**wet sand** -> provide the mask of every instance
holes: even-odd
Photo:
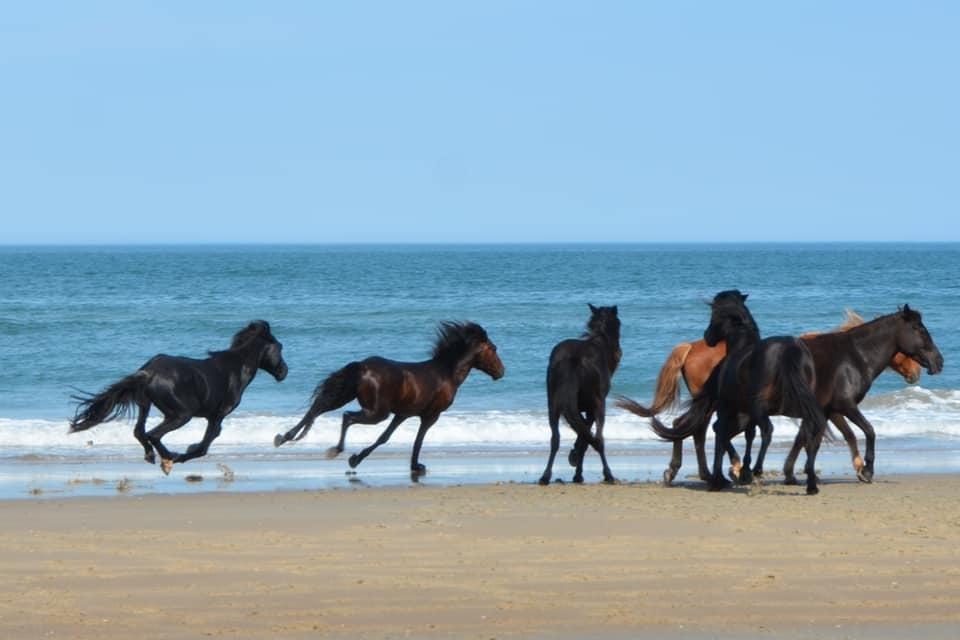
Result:
[[[0,638],[242,638],[391,637],[823,638],[956,638],[960,627],[960,476],[909,475],[881,478],[872,486],[828,478],[819,497],[805,497],[802,487],[768,486],[710,494],[698,482],[670,488],[650,483],[603,486],[496,484],[478,486],[375,488],[297,492],[130,496],[0,501]]]

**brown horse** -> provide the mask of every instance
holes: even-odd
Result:
[[[504,366],[497,354],[497,348],[480,325],[473,323],[442,322],[438,328],[431,360],[412,363],[395,361],[376,356],[353,362],[331,374],[316,387],[311,406],[302,420],[285,434],[276,434],[274,444],[278,447],[286,441],[303,439],[319,414],[336,409],[357,398],[361,411],[348,411],[343,414],[339,443],[326,451],[329,458],[335,457],[344,451],[347,428],[353,424],[377,424],[393,413],[394,417],[377,440],[359,453],[349,456],[349,465],[353,469],[375,449],[386,442],[398,426],[409,417],[417,416],[421,420],[411,456],[411,477],[413,481],[426,474],[426,467],[417,461],[426,432],[452,403],[459,388],[473,368],[483,371],[496,381],[504,375]]]
[[[626,397],[619,397],[615,405],[643,417],[651,417],[677,405],[680,392],[679,381],[682,377],[691,396],[699,394],[710,374],[727,353],[726,343],[722,341],[712,348],[703,339],[697,341],[677,344],[662,366],[657,379],[653,404],[648,408]],[[854,470],[861,481],[869,483],[872,479],[872,464],[866,464],[860,454],[856,436],[842,414],[834,413],[828,417],[841,433],[849,449]],[[919,379],[923,367],[904,354],[897,351],[888,366],[899,374],[910,384],[915,384]],[[700,478],[707,482],[710,476],[704,447],[706,430],[693,434]],[[682,463],[682,441],[675,441],[669,467],[663,473],[664,483],[669,485],[675,477]],[[843,332],[864,324],[864,319],[853,311],[846,309],[844,321],[834,332]],[[798,434],[784,467],[785,476],[789,478],[793,476],[794,463],[803,445]],[[875,433],[868,423],[862,423],[868,426],[864,430],[868,460],[872,463],[875,443]],[[740,477],[741,462],[739,456],[732,447],[728,451],[731,461],[731,476]],[[819,334],[814,331],[799,336],[806,341]]]

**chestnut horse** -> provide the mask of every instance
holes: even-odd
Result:
[[[708,347],[704,339],[676,345],[662,366],[657,379],[654,401],[650,407],[646,407],[628,398],[618,397],[617,406],[643,417],[650,417],[676,405],[680,394],[679,381],[682,377],[691,396],[699,393],[711,372],[726,354],[726,344],[723,340],[713,347]],[[869,483],[872,479],[876,433],[868,422],[862,422],[866,445],[866,463],[860,453],[856,436],[842,414],[834,413],[827,417],[840,431],[849,449],[854,470],[859,480]],[[919,380],[922,368],[919,364],[902,353],[896,352],[888,366],[904,378],[907,383],[914,384]],[[700,478],[705,481],[709,480],[704,444],[706,435],[705,431],[693,434]],[[682,441],[676,441],[673,447],[673,454],[669,466],[663,473],[664,484],[670,485],[682,464]],[[785,476],[793,477],[793,467],[802,445],[799,434],[784,465]],[[834,331],[846,331],[864,323],[863,318],[851,310],[846,310],[844,322]],[[733,447],[727,450],[731,460],[730,474],[739,479],[741,464],[739,456]],[[819,334],[814,331],[799,336],[806,341]]]
[[[339,442],[327,451],[328,458],[335,457],[344,451],[347,428],[353,424],[377,424],[393,413],[393,419],[375,442],[358,453],[350,456],[348,463],[353,469],[379,446],[387,442],[398,426],[406,419],[415,416],[420,417],[420,425],[414,442],[411,460],[411,479],[415,481],[426,473],[426,467],[419,463],[419,454],[426,432],[452,403],[459,388],[473,368],[481,370],[495,380],[504,376],[504,366],[497,354],[497,348],[480,325],[473,323],[441,322],[431,359],[420,362],[399,362],[376,356],[353,362],[331,374],[315,388],[311,406],[302,420],[285,434],[276,434],[274,444],[278,447],[289,440],[299,440],[306,436],[316,418],[323,413],[339,408],[356,398],[362,410],[343,412]]]
[[[220,434],[222,420],[238,406],[245,389],[252,381],[258,369],[266,370],[279,382],[287,376],[288,368],[282,357],[282,345],[275,339],[267,322],[258,319],[234,335],[229,350],[210,353],[204,360],[163,355],[153,357],[139,369],[95,395],[85,394],[74,397],[79,403],[70,427],[71,432],[86,430],[98,424],[123,416],[135,406],[140,410],[133,433],[144,449],[147,463],[155,463],[155,451],[161,455],[161,470],[168,475],[173,465],[205,455],[214,439]],[[187,424],[194,417],[207,418],[207,426],[201,442],[190,445],[184,454],[170,452],[160,440],[164,435]],[[164,420],[150,431],[145,431],[146,419],[152,404],[164,414]]]

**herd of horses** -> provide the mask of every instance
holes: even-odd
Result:
[[[783,468],[786,483],[796,484],[793,468],[800,449],[806,450],[806,493],[818,493],[815,460],[823,437],[832,438],[826,420],[835,424],[848,444],[857,478],[870,483],[874,474],[875,431],[858,407],[878,375],[889,366],[910,382],[917,382],[922,367],[932,374],[941,372],[944,360],[917,312],[906,305],[894,312],[866,322],[853,314],[837,332],[762,338],[742,292],[731,290],[719,292],[710,303],[710,321],[701,340],[676,346],[659,372],[654,400],[649,407],[620,395],[616,406],[647,419],[656,435],[673,443],[673,456],[663,476],[666,485],[674,480],[682,462],[682,441],[693,437],[700,476],[714,490],[731,485],[723,473],[724,455],[729,456],[731,478],[743,484],[761,476],[773,429],[770,416],[781,415],[800,419],[799,431]],[[281,382],[288,373],[281,346],[265,320],[252,322],[233,337],[230,347],[201,359],[160,355],[99,393],[75,395],[78,405],[70,426],[73,433],[138,411],[133,434],[144,448],[144,459],[154,465],[158,453],[162,470],[168,475],[173,466],[204,455],[221,431],[222,420],[238,406],[244,391],[261,368]],[[305,416],[288,432],[275,435],[274,446],[303,439],[318,416],[357,400],[361,410],[343,412],[339,441],[326,452],[331,459],[343,452],[348,428],[353,424],[375,424],[394,416],[375,442],[347,459],[353,469],[388,439],[405,419],[417,417],[420,422],[411,457],[411,478],[415,481],[427,471],[418,459],[425,435],[451,403],[472,369],[478,369],[497,381],[506,371],[487,332],[477,323],[443,322],[439,325],[431,359],[420,362],[400,362],[376,356],[350,363],[319,382]],[[605,456],[603,433],[607,396],[621,356],[618,307],[590,307],[591,314],[584,336],[559,342],[551,352],[546,376],[550,450],[540,484],[549,484],[560,441],[560,418],[577,434],[567,460],[575,469],[574,482],[583,482],[583,461],[590,446],[600,457],[605,482],[616,481]],[[202,439],[181,453],[171,452],[162,442],[163,436],[197,417],[208,420]],[[681,376],[693,398],[669,428],[657,416],[677,403]],[[708,469],[705,443],[712,416],[715,439],[713,467]],[[849,419],[865,433],[866,453],[861,457]],[[164,415],[160,423],[148,431],[145,424],[152,405]],[[732,443],[733,436],[745,433],[745,451],[742,460]],[[761,440],[756,462],[751,468],[753,442],[759,428]]]

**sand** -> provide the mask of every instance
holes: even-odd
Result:
[[[538,486],[515,484],[451,487],[420,486],[327,491],[27,500],[0,502],[0,638],[255,638],[380,637],[493,638],[529,637],[820,638],[960,637],[960,477],[917,475],[881,478],[873,485],[828,481],[819,496],[805,497],[802,487],[767,486],[720,493],[705,492],[698,482],[667,489],[655,484]]]

